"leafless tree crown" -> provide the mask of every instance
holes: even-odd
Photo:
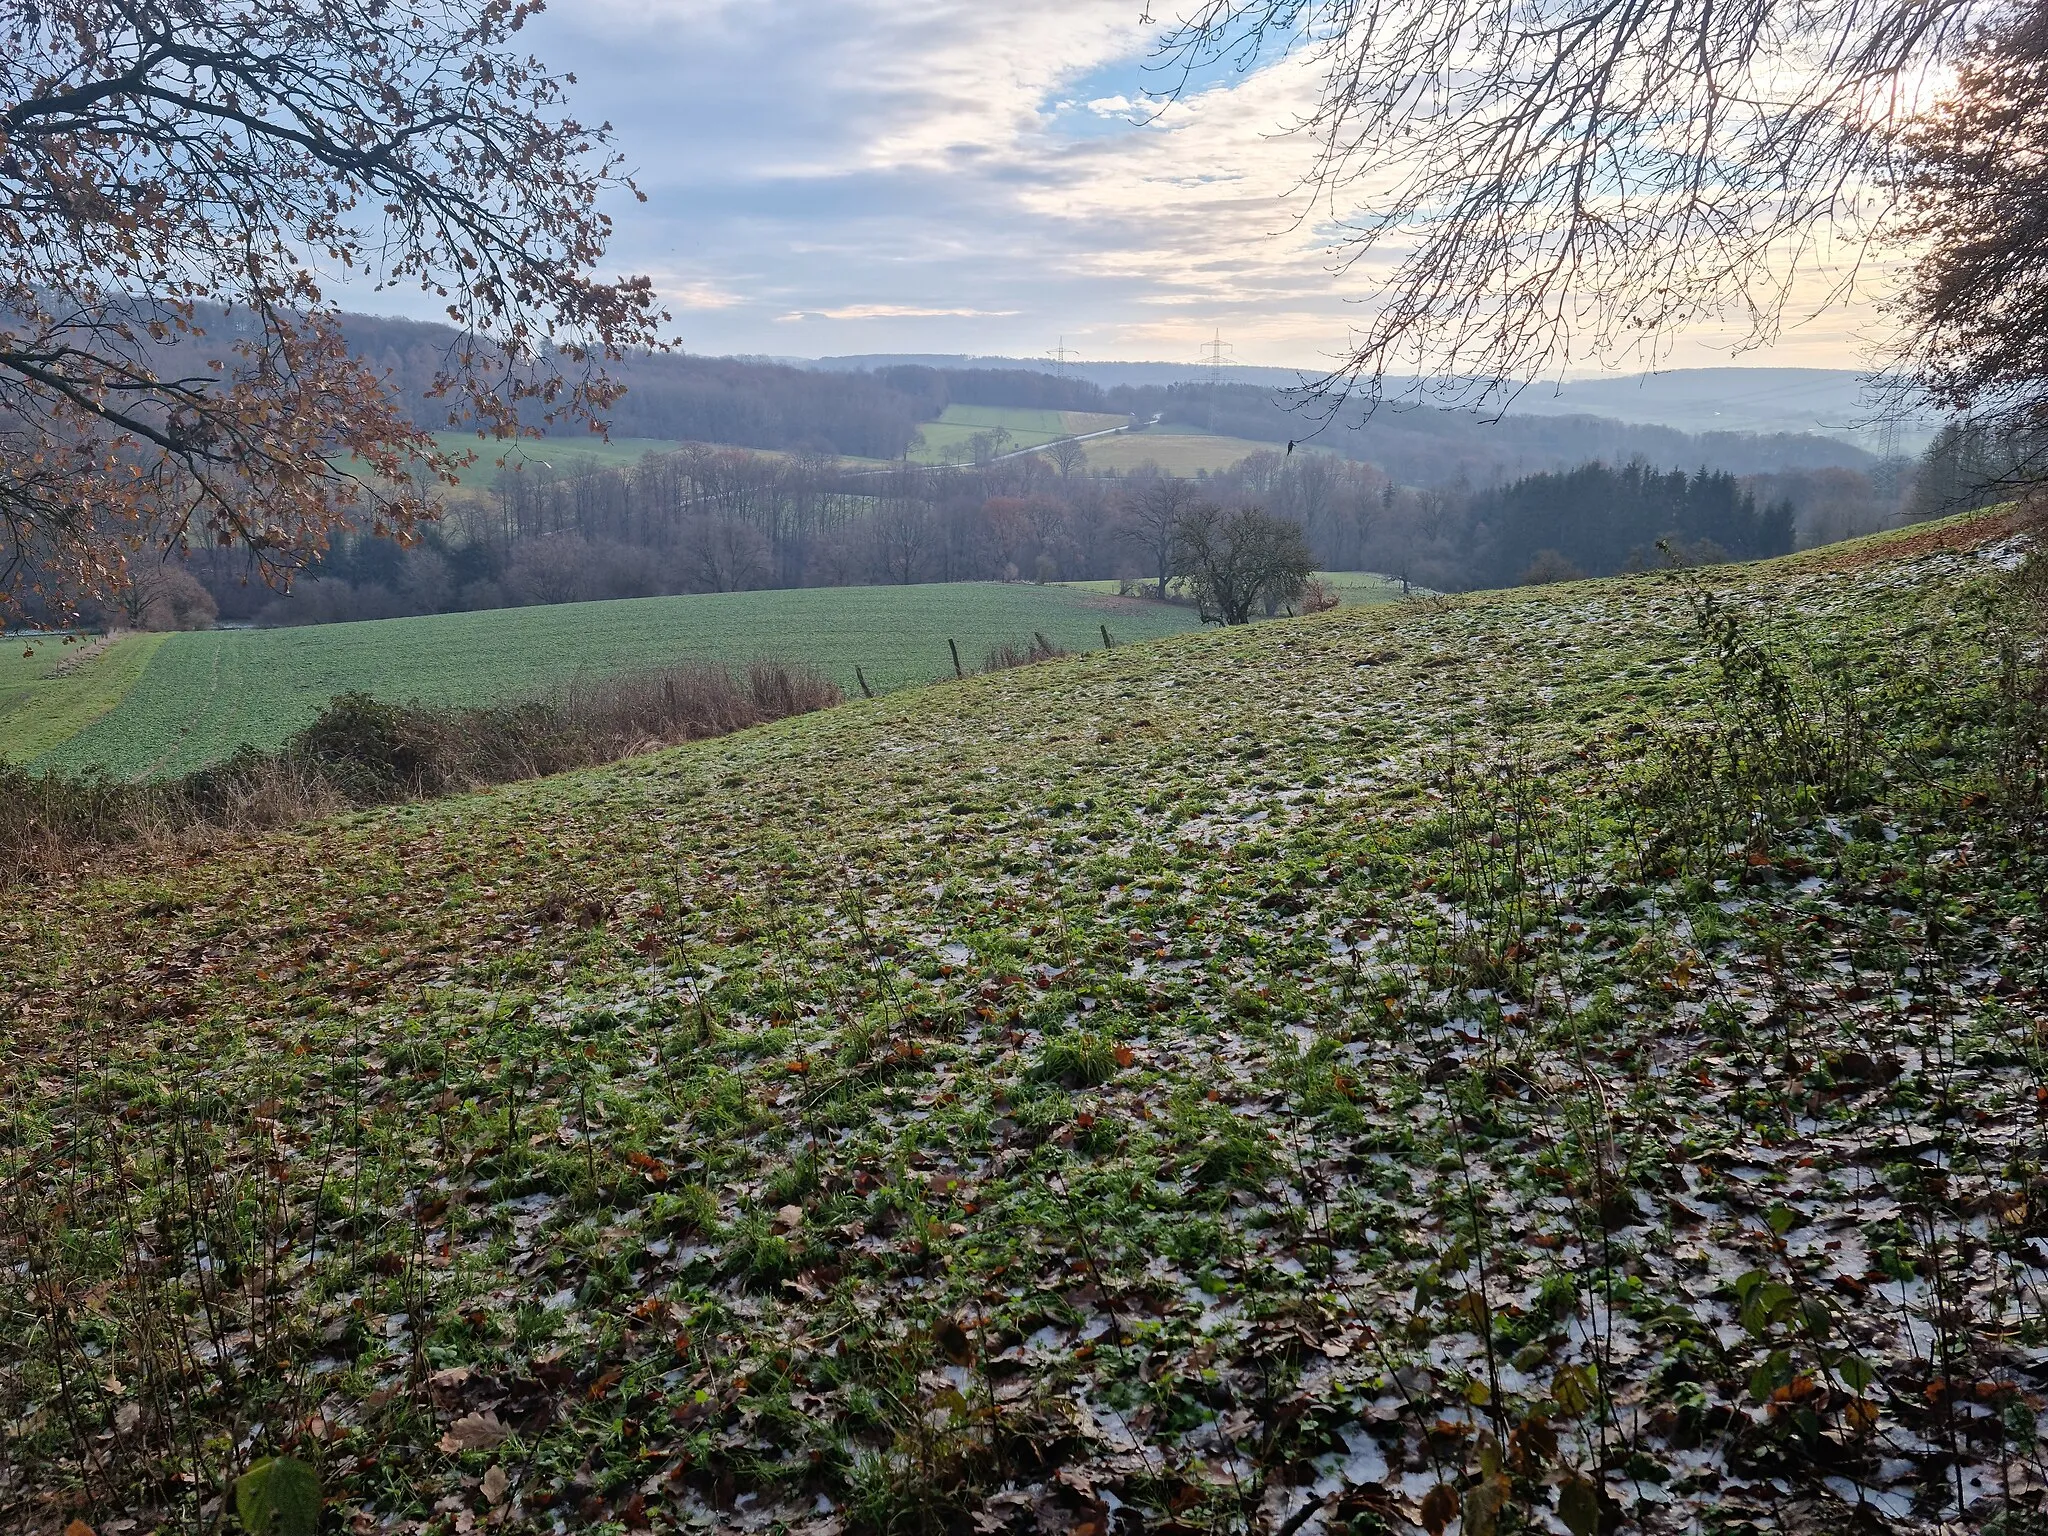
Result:
[[[1165,52],[1185,83],[1223,62],[1248,66],[1283,47],[1309,53],[1322,75],[1320,99],[1301,125],[1317,148],[1309,181],[1343,267],[1368,271],[1374,292],[1323,392],[1377,394],[1411,376],[1464,403],[1499,403],[1522,385],[1578,363],[1655,363],[1684,326],[1738,318],[1757,342],[1773,336],[1793,298],[1842,294],[1884,212],[1879,192],[1896,170],[1897,134],[1939,68],[1996,7],[1986,0],[1205,0],[1169,38]]]

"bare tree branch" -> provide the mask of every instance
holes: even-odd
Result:
[[[1222,62],[1250,68],[1285,48],[1308,54],[1323,77],[1319,101],[1299,125],[1316,147],[1309,181],[1344,269],[1399,258],[1383,281],[1376,276],[1348,352],[1314,392],[1326,405],[1355,390],[1374,398],[1414,374],[1442,399],[1497,407],[1530,381],[1582,362],[1656,364],[1686,326],[1735,318],[1755,343],[1774,336],[1797,290],[1838,298],[1851,289],[1897,170],[1897,134],[1938,72],[1996,6],[1989,0],[1204,0],[1164,45],[1183,82]]]
[[[646,279],[596,276],[611,230],[600,199],[633,189],[607,145],[609,131],[566,114],[566,81],[510,46],[538,4],[522,0],[50,0],[39,6],[0,4],[0,451],[0,608],[120,589],[130,553],[197,542],[246,544],[282,580],[343,527],[405,536],[434,510],[427,491],[459,464],[400,409],[377,371],[349,355],[323,285],[344,273],[431,293],[459,329],[435,388],[450,424],[508,437],[570,418],[596,421],[617,395],[601,366],[630,348],[659,344],[660,315]]]

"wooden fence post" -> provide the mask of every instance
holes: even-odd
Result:
[[[957,677],[964,677],[964,673],[955,641],[949,637],[948,644]]]

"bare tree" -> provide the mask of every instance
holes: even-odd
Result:
[[[1174,525],[1175,561],[1195,587],[1203,621],[1234,625],[1250,622],[1255,609],[1263,606],[1268,613],[1299,598],[1316,566],[1299,524],[1247,507],[1226,511],[1206,503],[1182,512]]]
[[[1122,537],[1150,564],[1156,579],[1155,597],[1164,600],[1169,580],[1173,577],[1176,530],[1181,517],[1195,506],[1198,497],[1193,482],[1160,473],[1155,464],[1131,477],[1119,506]]]
[[[928,507],[920,502],[900,497],[887,500],[870,516],[865,529],[876,570],[885,583],[908,585],[917,581],[925,569],[933,537],[932,521]]]
[[[1048,452],[1059,469],[1063,480],[1071,478],[1072,474],[1087,463],[1087,451],[1084,444],[1073,436],[1059,438],[1049,445]]]
[[[684,538],[684,553],[694,590],[731,593],[766,586],[771,570],[769,542],[755,527],[729,517],[713,516],[694,520]]]
[[[978,467],[986,467],[1004,454],[1012,443],[1012,435],[1006,427],[997,426],[971,435],[968,441],[972,462]]]
[[[1896,176],[1898,135],[1937,72],[1967,43],[1972,24],[2001,10],[1994,0],[1755,0],[1640,0],[1628,5],[1540,0],[1203,0],[1166,47],[1190,71],[1228,57],[1247,64],[1282,46],[1310,51],[1324,76],[1320,101],[1303,125],[1316,146],[1310,187],[1343,223],[1350,259],[1406,249],[1323,392],[1380,391],[1410,370],[1444,382],[1440,391],[1467,401],[1501,400],[1526,381],[1583,361],[1656,361],[1682,326],[1736,314],[1760,341],[1773,334],[1795,284],[1817,276],[1834,296],[1854,282],[1856,263],[1839,259],[1878,232],[1868,192]]]
[[[200,630],[210,628],[219,614],[216,603],[204,586],[181,564],[158,563],[134,565],[127,570],[125,583],[113,594],[113,608],[131,629],[158,631]]]

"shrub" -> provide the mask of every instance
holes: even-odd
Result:
[[[136,784],[115,782],[95,773],[75,777],[0,766],[0,884],[74,866],[96,851],[145,841],[207,840],[222,833],[269,828],[346,808],[387,804],[587,767],[675,743],[713,737],[840,703],[838,687],[811,671],[778,663],[756,663],[741,674],[705,663],[577,682],[558,696],[452,711],[389,703],[359,692],[338,695],[312,724],[273,753],[248,749],[179,780]]]

